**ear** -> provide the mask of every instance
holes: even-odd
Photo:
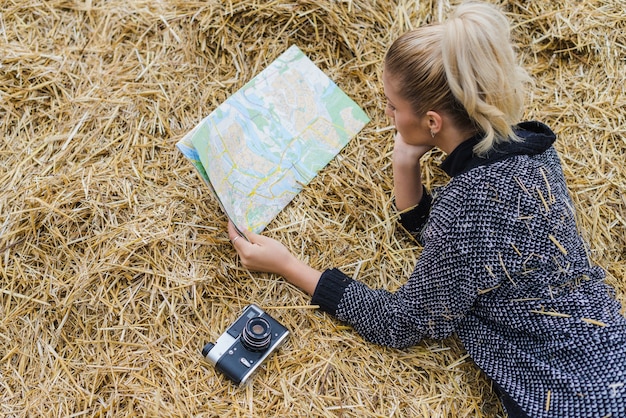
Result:
[[[427,123],[430,130],[431,134],[435,135],[440,132],[443,126],[443,119],[441,115],[437,112],[431,110],[426,113]]]

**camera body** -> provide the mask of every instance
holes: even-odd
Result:
[[[277,349],[287,339],[289,332],[285,327],[256,305],[252,304],[247,306],[239,317],[217,340],[215,344],[211,343],[206,344],[202,350],[203,357],[236,384],[243,386],[268,356]]]

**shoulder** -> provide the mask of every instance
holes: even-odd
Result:
[[[552,146],[540,154],[532,155],[515,155],[487,165],[481,165],[452,178],[448,184],[433,191],[433,202],[428,225],[436,230],[430,233],[441,233],[443,229],[449,233],[459,222],[485,223],[493,222],[498,223],[507,222],[518,216],[520,203],[530,200],[540,205],[537,190],[545,190],[545,194],[556,192],[567,194],[557,153]]]

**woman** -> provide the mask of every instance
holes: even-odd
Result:
[[[395,200],[402,224],[423,242],[423,251],[408,282],[395,292],[371,289],[334,268],[321,272],[296,259],[281,243],[246,231],[247,241],[238,237],[232,223],[228,232],[245,268],[279,274],[312,296],[312,304],[350,324],[368,341],[394,347],[408,347],[425,338],[444,338],[456,332],[473,360],[493,381],[509,416],[614,416],[626,416],[626,322],[611,289],[603,281],[605,272],[589,262],[584,243],[577,231],[572,207],[558,157],[552,145],[556,135],[540,122],[517,123],[522,114],[524,72],[517,64],[509,38],[509,24],[502,13],[487,4],[470,3],[459,6],[449,21],[408,32],[395,41],[385,56],[383,82],[388,102],[386,112],[397,128],[393,153]],[[431,196],[421,183],[420,158],[434,146],[448,154],[442,166],[452,179]]]

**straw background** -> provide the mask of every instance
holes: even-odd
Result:
[[[384,114],[380,61],[392,40],[409,28],[443,18],[451,6],[448,1],[304,0],[0,0],[0,343],[0,414],[9,417],[217,416],[228,417],[416,417],[504,416],[488,381],[470,361],[456,338],[425,342],[406,350],[387,349],[364,342],[352,329],[309,307],[309,297],[275,276],[243,270],[227,237],[225,218],[191,166],[174,147],[177,140],[289,46],[295,43],[370,115],[372,121],[269,226],[265,233],[280,240],[316,268],[339,267],[374,287],[398,288],[410,273],[421,249],[397,226],[393,209],[390,158],[393,131]],[[626,301],[626,141],[625,137],[626,1],[500,1],[513,23],[513,33],[522,61],[537,83],[530,91],[526,116],[550,124],[560,137],[557,145],[592,259],[605,267],[623,305]],[[202,360],[199,351],[207,341],[214,341],[250,302],[259,304],[291,330],[291,338],[265,365],[246,388],[236,388]],[[434,151],[423,168],[428,187],[448,181],[437,167],[443,156]]]

